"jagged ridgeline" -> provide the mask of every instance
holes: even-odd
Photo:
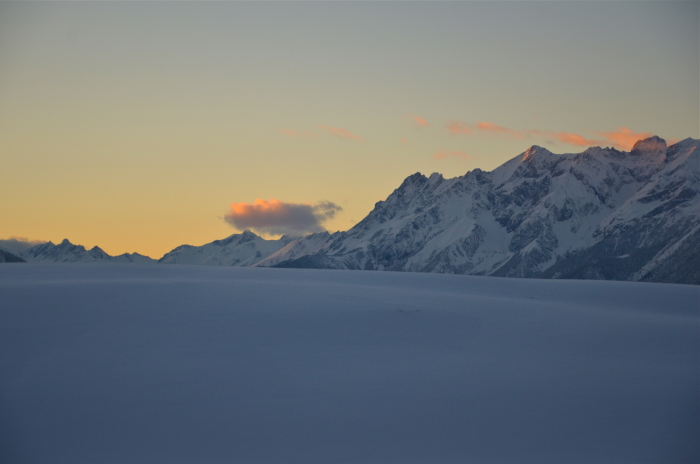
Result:
[[[385,201],[379,202],[367,217],[347,232],[310,236],[290,244],[257,265],[262,266],[411,271],[519,277],[632,280],[700,284],[700,150],[698,140],[687,139],[668,147],[663,139],[652,137],[636,144],[631,152],[596,147],[577,154],[554,154],[536,145],[489,173],[476,169],[459,178],[445,179],[437,173],[427,177],[417,173],[409,177]]]
[[[578,154],[556,154],[536,145],[489,173],[476,169],[459,178],[445,179],[437,173],[427,177],[419,173],[410,176],[384,201],[380,201],[362,221],[346,232],[312,234],[302,238],[283,237],[278,240],[266,240],[249,231],[201,246],[182,245],[162,257],[159,263],[428,272],[518,277],[627,280],[700,284],[700,141],[688,138],[667,148],[665,140],[653,137],[637,142],[630,153],[596,146]],[[89,251],[65,241],[59,245],[42,244],[14,257],[30,261],[147,262],[151,259],[135,254],[111,257],[96,247]]]

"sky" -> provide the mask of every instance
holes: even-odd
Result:
[[[671,142],[700,135],[700,3],[696,1],[519,2],[0,2],[0,237],[59,242],[65,238],[89,248],[96,245],[112,255],[135,251],[156,258],[182,244],[200,245],[248,229],[268,237],[350,229],[414,172],[455,177],[477,168],[490,171],[537,143],[556,153],[579,152],[595,144],[629,150],[634,141],[654,133]]]

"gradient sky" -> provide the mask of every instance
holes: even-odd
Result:
[[[350,228],[411,174],[438,172],[450,178],[476,168],[491,170],[536,143],[556,153],[578,152],[595,143],[624,148],[637,137],[651,132],[669,140],[700,137],[700,22],[699,1],[685,2],[283,2],[279,3],[157,2],[0,3],[0,238],[19,237],[57,242],[65,238],[88,247],[98,245],[111,255],[136,251],[157,258],[181,243],[198,245],[236,233],[235,210],[264,215],[299,211],[317,218],[317,225],[332,231]]]

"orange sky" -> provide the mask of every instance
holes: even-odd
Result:
[[[489,171],[536,143],[556,152],[577,152],[597,143],[627,150],[636,139],[653,133],[669,140],[700,136],[698,2],[271,2],[267,3],[191,2],[1,2],[0,7],[0,158],[4,180],[0,185],[0,239],[16,236],[58,242],[64,238],[91,248],[96,244],[112,255],[135,251],[157,258],[182,243],[198,245],[236,233],[240,224],[264,224],[257,209],[247,222],[233,219],[231,205],[281,204],[302,229],[346,230],[354,225],[413,172],[440,172],[451,178],[477,167]]]

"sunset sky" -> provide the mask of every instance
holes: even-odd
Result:
[[[65,238],[89,248],[97,245],[112,255],[135,251],[156,258],[180,244],[200,245],[247,228],[266,234],[346,230],[365,217],[377,201],[385,199],[409,174],[439,172],[450,178],[476,168],[491,170],[537,143],[556,153],[579,152],[595,144],[628,150],[635,140],[655,133],[669,141],[700,136],[700,2],[559,2],[54,2],[1,2],[0,12],[0,239],[20,237],[57,243]]]

